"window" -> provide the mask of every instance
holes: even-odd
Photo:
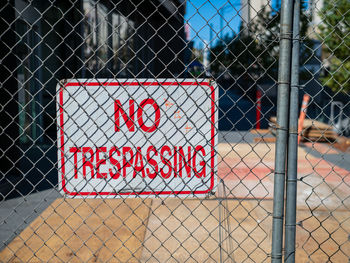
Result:
[[[132,21],[121,15],[114,12],[112,16],[113,36],[113,50],[114,54],[113,65],[114,72],[115,72],[122,77],[127,77],[129,72],[133,72],[134,69],[132,61],[134,56],[135,56],[134,51],[134,40],[133,35],[135,31],[134,28],[134,24]]]
[[[84,55],[85,63],[88,72],[94,76],[98,74],[103,77],[109,77],[113,76],[126,77],[133,71],[134,43],[133,35],[134,31],[134,23],[129,19],[118,12],[118,10],[108,9],[104,4],[96,2],[92,0],[84,0],[83,6],[85,19],[84,22],[84,36],[85,40]]]
[[[39,42],[38,27],[34,25],[29,26],[27,21],[18,19],[16,22],[16,31],[18,39],[18,43],[16,47],[16,52],[18,61],[17,76],[18,86],[19,128],[20,142],[23,143],[41,142],[43,138],[40,136],[42,133],[42,115],[41,94],[39,90],[42,86],[38,81],[41,70],[39,66],[40,64],[39,53],[40,47]]]

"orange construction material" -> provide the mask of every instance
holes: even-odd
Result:
[[[305,119],[306,115],[306,112],[309,100],[310,100],[310,96],[306,94],[304,94],[302,103],[301,108],[301,109],[298,122],[298,144],[300,143],[301,135],[303,127],[303,123]]]
[[[257,88],[256,95],[256,130],[260,130],[261,116],[261,100],[262,94],[260,90],[258,89]]]

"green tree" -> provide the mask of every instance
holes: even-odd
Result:
[[[224,69],[228,69],[231,76],[236,78],[247,74],[255,81],[267,76],[276,79],[278,70],[279,40],[280,28],[280,12],[271,12],[269,8],[264,7],[257,15],[246,29],[241,28],[240,33],[232,36],[225,36],[223,40],[219,41],[211,50],[211,69],[213,73],[217,77],[221,75]],[[308,26],[308,17],[301,11],[301,24],[300,33],[303,38],[304,44],[308,43],[309,39],[305,37]],[[305,49],[301,59],[301,64],[312,54],[306,54],[309,50]]]
[[[324,5],[319,14],[322,19],[322,23],[319,27],[320,31],[319,37],[323,44],[323,49],[328,66],[325,70],[325,74],[321,79],[324,85],[328,86],[335,92],[339,91],[349,93],[350,91],[350,0],[325,0]]]
[[[257,78],[262,74],[271,72],[276,67],[278,52],[278,47],[279,14],[272,15],[263,8],[247,29],[240,28],[240,33],[230,36],[226,35],[223,39],[218,41],[211,51],[211,69],[215,76],[220,76],[224,69],[228,69],[230,74],[235,77],[239,77],[247,73],[252,77]]]

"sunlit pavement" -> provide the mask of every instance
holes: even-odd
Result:
[[[347,262],[350,254],[349,234],[350,230],[350,214],[349,210],[350,204],[350,155],[333,148],[328,143],[302,143],[298,150],[298,162],[297,223],[297,245],[296,255],[298,262]],[[271,226],[271,218],[266,216],[272,212],[272,202],[265,201],[273,196],[273,174],[275,153],[274,144],[258,143],[241,144],[223,143],[219,145],[219,163],[218,176],[223,179],[228,195],[241,201],[240,206],[245,207],[246,199],[251,199],[250,204],[255,204],[252,211],[248,217],[257,218],[245,230],[253,236],[257,229],[263,230],[256,224],[256,220],[263,220],[268,225],[264,229],[267,238],[259,245],[268,247],[271,243],[271,232],[267,231]],[[234,252],[235,258],[254,262],[253,255],[265,256],[263,252],[258,253],[257,246],[250,245],[250,249],[257,248],[252,254],[242,252],[242,245]],[[231,214],[234,219],[237,215],[234,211]],[[254,243],[251,237],[246,238]]]
[[[39,260],[56,262],[60,261],[73,262],[87,261],[132,262],[183,262],[187,261],[210,262],[226,261],[229,255],[237,262],[259,262],[270,261],[271,232],[272,218],[273,178],[275,151],[274,143],[254,143],[253,136],[243,134],[245,143],[241,143],[243,138],[230,134],[227,140],[219,139],[218,152],[218,185],[215,197],[203,200],[169,198],[163,201],[159,199],[141,199],[77,200],[58,198],[43,212],[0,253],[0,258],[12,262],[23,261],[35,262]],[[350,186],[350,155],[342,153],[326,144],[305,143],[299,147],[298,172],[297,250],[296,255],[298,262],[346,262],[350,254],[350,245],[348,241],[350,230],[349,194]],[[228,200],[221,199],[224,195]]]

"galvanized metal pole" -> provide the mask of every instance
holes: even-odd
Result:
[[[300,25],[299,27],[300,17],[300,0],[295,0],[294,7],[293,30],[292,62],[291,73],[290,109],[289,112],[289,127],[287,172],[286,195],[286,208],[285,231],[285,252],[284,261],[290,263],[295,263],[295,246],[296,224],[296,211],[297,189],[297,167],[298,145],[298,113],[299,107],[298,103],[299,99],[299,52],[300,48],[299,37]]]
[[[222,220],[221,216],[222,214],[222,197],[220,197],[219,204],[219,249],[220,263],[221,263],[223,262],[222,257],[222,249],[223,251],[222,244]],[[221,186],[222,186],[224,190],[224,186],[223,179],[220,179]]]
[[[292,28],[294,0],[282,0],[280,30],[280,43],[279,64],[278,81],[277,114],[275,162],[274,185],[273,217],[272,236],[272,241],[271,262],[282,262],[283,227],[284,205],[285,170],[286,166],[287,145],[288,135],[288,121],[289,99],[291,68]]]

